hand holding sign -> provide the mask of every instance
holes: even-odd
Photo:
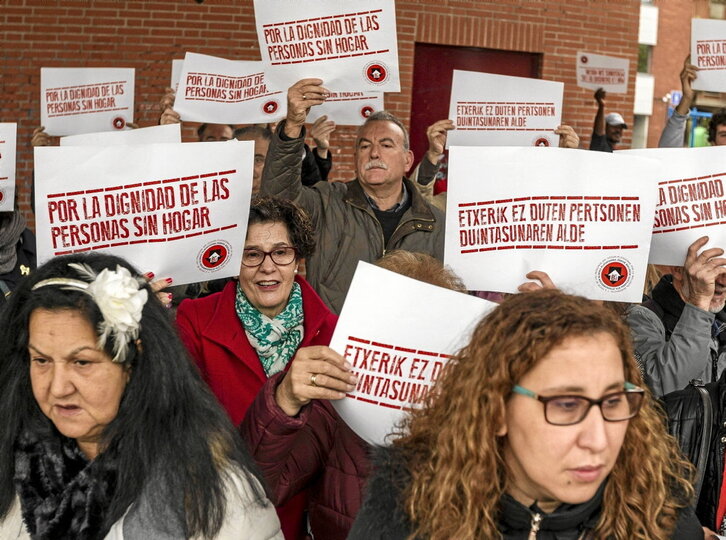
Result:
[[[443,153],[446,146],[447,134],[448,131],[455,129],[455,125],[453,121],[449,119],[444,119],[436,122],[427,128],[426,134],[428,139],[429,145],[426,156],[432,164],[437,164],[440,157]]]
[[[310,78],[298,81],[288,89],[287,99],[288,109],[285,126],[285,134],[289,137],[296,138],[301,134],[301,129],[305,122],[309,110],[312,106],[324,103],[329,93],[327,89],[322,86],[322,79]]]
[[[330,135],[335,129],[335,122],[328,120],[327,116],[323,115],[313,123],[310,129],[310,134],[314,141],[320,157],[323,158],[327,157],[329,146],[329,141]]]
[[[707,249],[698,255],[698,251],[708,243],[708,236],[703,236],[689,246],[682,273],[675,270],[674,279],[682,278],[682,292],[687,302],[708,312],[713,298],[716,292],[717,280],[721,275],[726,274],[726,258],[721,257],[724,253],[724,249],[718,248]],[[719,295],[724,295],[724,285],[718,284]]]
[[[313,399],[324,399],[335,400],[345,398],[345,393],[354,390],[357,380],[350,370],[350,364],[340,355],[328,347],[322,346],[314,346],[300,349],[295,356],[287,373],[277,389],[275,395],[275,400],[279,407],[289,416],[296,416],[302,407],[309,403]]]
[[[518,287],[518,292],[534,292],[543,289],[558,289],[547,273],[542,271],[534,270],[526,274],[525,278],[532,280],[536,280],[540,283],[533,281],[525,282]]]
[[[557,127],[554,131],[555,134],[559,135],[559,147],[564,148],[579,148],[579,137],[571,126],[565,125],[564,124]]]
[[[682,97],[676,109],[679,114],[688,114],[691,105],[695,96],[695,92],[692,87],[692,83],[696,80],[699,68],[690,62],[691,57],[690,54],[685,59],[683,68],[680,74],[680,78],[682,86]]]

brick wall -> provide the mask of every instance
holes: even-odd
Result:
[[[259,60],[252,5],[252,0],[207,0],[201,5],[192,0],[123,1],[101,0],[0,0],[0,122],[18,122],[18,183],[20,207],[30,218],[29,190],[32,161],[31,133],[39,124],[39,80],[41,67],[132,67],[136,69],[135,121],[143,127],[158,123],[158,102],[169,81],[172,58],[183,58],[186,50],[233,59]],[[422,42],[542,53],[543,57],[541,77],[565,82],[563,121],[574,126],[584,146],[588,145],[595,109],[592,93],[575,85],[575,53],[580,50],[624,57],[636,66],[639,0],[397,0],[397,13],[402,92],[386,96],[386,107],[409,122],[414,42]],[[333,136],[335,166],[332,178],[347,179],[354,177],[351,151],[355,129],[340,127]],[[619,111],[631,125],[634,80],[631,76],[627,95],[613,95],[608,101],[608,111]],[[184,140],[195,140],[193,124],[184,129]],[[623,146],[630,144],[627,131]]]

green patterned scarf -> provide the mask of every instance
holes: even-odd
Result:
[[[301,289],[298,283],[294,283],[287,305],[282,312],[272,319],[263,314],[251,304],[238,284],[235,303],[236,312],[245,330],[248,340],[257,353],[266,375],[269,377],[283,370],[297,350],[304,336],[303,322],[304,318]]]

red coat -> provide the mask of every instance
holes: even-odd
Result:
[[[239,425],[258,392],[266,381],[267,377],[256,352],[250,344],[235,309],[235,301],[237,282],[233,281],[227,284],[221,292],[197,300],[185,300],[179,305],[176,319],[181,338],[211,389],[227,412],[235,426]],[[329,344],[338,318],[331,313],[309,284],[297,275],[295,279],[301,288],[304,316],[304,336],[300,347]],[[303,492],[278,509],[283,531],[287,540],[297,540],[303,527],[303,512],[305,508],[307,494]]]
[[[301,490],[309,490],[309,518],[315,540],[345,540],[361,505],[366,481],[370,473],[369,445],[353,432],[338,415],[328,400],[314,400],[303,408],[296,417],[288,417],[277,405],[273,396],[284,374],[277,374],[268,380],[250,408],[240,428],[253,456],[260,467],[271,490],[273,502],[284,502]]]

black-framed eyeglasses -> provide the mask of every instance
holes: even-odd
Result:
[[[624,382],[624,390],[607,394],[597,400],[578,395],[561,395],[545,397],[539,395],[532,391],[517,385],[513,387],[512,392],[535,399],[543,403],[544,407],[545,420],[550,424],[560,426],[574,425],[584,420],[592,406],[597,405],[601,412],[603,419],[609,422],[616,422],[628,420],[636,416],[640,410],[645,394],[644,390],[629,382]]]
[[[278,247],[269,252],[253,248],[244,248],[242,258],[242,264],[247,267],[259,267],[268,255],[275,265],[285,266],[290,264],[296,260],[297,256],[297,250],[293,247]]]

